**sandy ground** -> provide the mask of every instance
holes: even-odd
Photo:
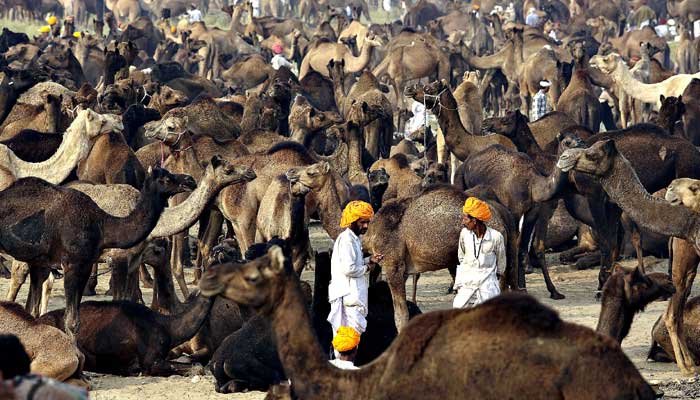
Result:
[[[223,395],[217,394],[214,389],[213,378],[207,371],[204,376],[198,375],[187,377],[174,376],[167,378],[141,377],[121,377],[88,373],[93,388],[91,395],[93,399],[104,400],[110,399],[133,400],[148,398],[181,400],[192,399],[264,399],[264,393],[257,392]],[[556,264],[557,256],[551,253],[548,257],[553,279],[559,291],[565,295],[567,299],[556,301],[549,299],[541,274],[537,273],[527,276],[527,286],[529,293],[557,310],[565,320],[595,328],[601,304],[594,297],[597,279],[597,270],[575,271],[568,266]],[[681,375],[674,364],[647,362],[646,356],[650,343],[650,331],[655,321],[665,309],[667,302],[654,302],[645,311],[637,316],[630,333],[623,343],[623,349],[650,382],[661,384],[666,393],[665,399],[700,398],[699,382]],[[424,312],[451,307],[452,296],[445,293],[450,280],[447,270],[422,274],[418,287],[418,304]],[[318,228],[313,227],[313,245],[319,252],[327,249],[333,244]],[[50,309],[64,307],[62,281],[57,282],[50,303]],[[666,261],[648,257],[646,261],[649,270],[663,272],[667,270]],[[108,276],[103,274],[99,279],[98,294],[102,294],[107,290]],[[0,279],[0,293],[5,293],[9,285],[9,280]],[[22,289],[18,300],[23,304],[26,298],[28,283]],[[146,302],[151,300],[151,290],[143,289]],[[312,280],[312,272],[306,271],[302,277],[306,280]],[[110,300],[107,296],[99,295],[94,300]],[[633,260],[621,262],[626,266],[633,266]],[[410,279],[407,293],[413,293]]]

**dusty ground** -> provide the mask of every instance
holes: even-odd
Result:
[[[91,395],[93,399],[139,400],[145,398],[182,400],[191,399],[264,399],[264,394],[260,392],[230,395],[219,395],[214,390],[212,375],[185,377],[176,376],[167,378],[135,377],[128,378],[95,374],[89,374],[93,388]],[[543,302],[559,311],[563,319],[590,327],[595,328],[600,307],[594,296],[598,274],[595,270],[581,271],[572,271],[569,266],[555,264],[557,256],[549,255],[553,279],[560,292],[566,295],[566,300],[554,301],[549,299],[541,274],[537,273],[527,276],[528,291]],[[645,361],[646,355],[650,342],[650,332],[653,324],[666,307],[666,302],[655,302],[636,318],[630,334],[623,343],[624,350],[651,383],[660,383],[665,391],[667,399],[681,399],[700,398],[700,381],[682,377],[677,371],[675,364],[664,364]],[[423,311],[449,308],[453,297],[445,292],[450,281],[449,274],[445,271],[424,274],[419,281],[418,304]],[[50,303],[51,310],[65,306],[61,280],[55,287]],[[313,243],[316,250],[326,250],[333,244],[314,227]],[[666,260],[659,260],[649,257],[646,261],[650,271],[667,271]],[[107,290],[108,276],[102,275],[99,280],[98,293],[103,293]],[[0,279],[0,293],[5,293],[9,285],[9,280]],[[19,301],[25,303],[28,283],[20,293]],[[148,303],[151,298],[151,291],[145,288],[144,296]],[[311,280],[312,276],[308,270],[302,278]],[[632,265],[632,260],[623,262],[623,265]],[[104,296],[96,296],[100,300],[110,300]],[[408,294],[412,291],[409,279]]]

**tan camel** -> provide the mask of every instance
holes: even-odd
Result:
[[[561,73],[561,67],[554,50],[551,46],[545,46],[536,53],[528,57],[524,61],[519,67],[518,80],[518,84],[520,91],[521,106],[520,111],[527,116],[531,107],[531,99],[540,90],[539,82],[546,79],[553,84],[547,94],[549,104],[553,105],[555,110],[560,96],[564,89],[566,84]]]
[[[586,70],[575,71],[569,84],[564,91],[558,101],[557,106],[557,110],[565,113],[571,117],[579,125],[584,126],[594,132],[599,130],[601,120],[600,115],[598,98],[595,94],[590,78]]]
[[[693,78],[700,78],[700,72],[692,75],[686,74],[679,74],[669,78],[661,82],[652,84],[644,84],[634,78],[626,64],[619,55],[614,52],[605,56],[597,55],[591,58],[590,63],[591,66],[599,69],[604,73],[611,76],[614,81],[630,96],[645,103],[654,104],[656,108],[660,107],[660,95],[667,97],[672,96],[677,97],[682,94],[687,86]]]
[[[481,133],[481,123],[483,119],[483,115],[482,100],[480,90],[478,86],[479,82],[478,75],[475,71],[468,71],[464,73],[462,83],[455,88],[453,95],[458,105],[458,111],[462,124],[467,131],[477,135]]]
[[[389,184],[382,198],[382,203],[395,198],[400,199],[414,196],[422,190],[421,184],[422,180],[411,168],[405,155],[401,154],[397,154],[387,159],[381,159],[372,164],[368,171],[375,171],[384,169],[389,176]]]
[[[382,399],[417,398],[429,400],[464,399],[466,388],[480,398],[577,399],[627,398],[652,400],[656,394],[614,341],[587,328],[562,321],[556,313],[527,295],[511,294],[500,296],[478,307],[467,310],[442,310],[425,313],[414,318],[380,357],[359,370],[340,370],[330,364],[313,331],[309,313],[303,300],[299,282],[279,247],[273,246],[266,256],[246,264],[223,264],[212,270],[200,284],[204,296],[222,295],[239,303],[253,307],[270,316],[280,358],[286,375],[292,382],[296,395],[307,400],[333,399],[344,400],[363,398]],[[537,386],[524,377],[531,373],[537,376]],[[494,384],[493,378],[500,376],[499,384]]]
[[[91,146],[91,140],[104,132],[110,132],[123,129],[123,125],[117,116],[106,114],[102,115],[90,110],[82,110],[66,132],[60,146],[54,155],[44,162],[34,163],[26,162],[20,159],[6,146],[0,144],[0,189],[4,189],[17,179],[32,176],[40,178],[51,183],[58,184],[65,180],[79,162],[89,154]]]
[[[165,115],[169,111],[174,108],[186,106],[189,100],[186,94],[181,91],[177,90],[165,85],[158,85],[156,91],[151,95],[151,99],[148,104],[149,109],[150,108],[156,109],[161,115]]]
[[[80,376],[85,358],[67,335],[58,329],[38,322],[18,304],[11,302],[0,302],[0,334],[11,334],[17,336],[27,352],[31,360],[30,369],[31,373],[41,375],[61,381],[65,381]]]
[[[104,4],[107,9],[111,11],[116,18],[118,22],[126,22],[126,23],[135,21],[145,10],[140,6],[140,2],[137,0],[106,0]]]
[[[362,71],[369,63],[371,56],[374,47],[378,47],[383,44],[372,35],[368,33],[364,40],[364,45],[358,57],[353,56],[349,48],[341,43],[336,43],[325,41],[318,42],[316,45],[309,49],[302,61],[299,72],[299,79],[302,80],[311,69],[325,76],[328,77],[328,72],[327,65],[330,60],[338,61],[343,60],[345,67],[345,73],[350,74]]]
[[[563,152],[556,167],[566,171],[572,169],[595,176],[611,199],[640,227],[661,234],[673,237],[672,247],[673,257],[673,279],[676,290],[664,317],[674,349],[676,361],[682,373],[691,374],[696,370],[686,343],[683,328],[683,308],[691,287],[700,256],[700,215],[694,210],[698,203],[695,199],[695,192],[700,186],[698,181],[684,179],[675,181],[667,189],[666,201],[653,197],[645,190],[630,163],[617,149],[613,140],[602,140],[585,149],[571,149]]]
[[[41,132],[51,133],[62,132],[64,127],[63,122],[62,104],[63,100],[62,96],[57,96],[47,93],[42,93],[42,104],[37,106],[24,104],[16,105],[0,127],[0,140],[6,140],[14,137],[23,129],[32,129]]]

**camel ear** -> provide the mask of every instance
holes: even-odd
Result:
[[[326,161],[323,161],[319,163],[319,167],[320,171],[324,174],[328,174],[330,172],[331,168],[330,164]]]
[[[665,100],[665,96],[662,94],[660,94],[660,102],[663,102]]]
[[[609,154],[615,154],[617,151],[614,141],[610,139],[606,139],[603,145],[603,149]]]
[[[316,109],[312,107],[312,108],[309,109],[309,117],[314,117],[316,114]]]
[[[369,106],[367,102],[365,101],[363,101],[361,106],[362,108],[363,113],[367,113],[369,109]]]
[[[223,163],[223,159],[218,155],[216,155],[212,157],[210,162],[213,168],[215,169]]]
[[[678,102],[681,103],[682,103],[682,95],[679,95],[678,98]]]
[[[282,249],[278,246],[272,246],[268,251],[268,256],[270,259],[270,269],[274,272],[278,273],[283,271],[284,269],[285,258]]]

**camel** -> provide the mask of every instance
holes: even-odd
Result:
[[[0,334],[11,334],[17,336],[29,355],[31,360],[30,369],[31,373],[62,381],[67,380],[80,377],[85,359],[83,353],[74,345],[66,334],[55,328],[42,323],[34,318],[14,302],[0,302]]]
[[[406,298],[404,276],[456,266],[457,262],[457,250],[454,244],[458,242],[461,226],[459,220],[462,207],[467,197],[464,193],[451,187],[438,185],[424,190],[417,196],[383,202],[382,207],[375,215],[363,240],[364,248],[370,253],[380,253],[385,255],[382,268],[387,277],[394,301],[395,323],[400,332],[409,318],[405,303]],[[510,212],[495,201],[490,201],[493,218],[488,224],[501,232],[506,240],[508,259],[507,275],[515,280],[512,276],[515,272],[517,257],[517,227]],[[425,239],[439,234],[440,239],[434,241]],[[420,226],[417,231],[412,228]]]
[[[368,171],[367,174],[368,186],[370,194],[370,202],[375,212],[381,208],[383,203],[383,196],[388,187],[390,177],[389,176],[385,169],[381,168],[373,171],[372,170]]]
[[[289,127],[291,139],[300,143],[304,143],[307,139],[307,135],[311,135],[316,134],[320,131],[330,127],[334,124],[343,122],[340,114],[333,111],[320,111],[308,102],[305,96],[296,96],[289,113]]]
[[[65,180],[81,160],[88,156],[91,148],[90,140],[105,132],[123,129],[123,125],[115,116],[99,114],[91,110],[82,110],[66,132],[59,148],[50,158],[43,162],[33,163],[24,161],[18,157],[6,146],[0,146],[0,163],[3,177],[0,189],[5,189],[17,179],[33,176],[54,184],[58,184]]]
[[[16,136],[19,131],[23,129],[32,129],[43,132],[63,132],[64,124],[61,106],[64,98],[47,93],[42,94],[43,102],[40,106],[35,106],[24,104],[18,104],[8,116],[0,127],[0,140],[6,140]]]
[[[337,61],[343,60],[345,67],[345,73],[350,74],[362,71],[369,63],[371,56],[374,47],[382,46],[382,43],[372,35],[368,33],[367,37],[364,40],[364,45],[359,56],[356,58],[344,44],[325,41],[320,41],[314,46],[309,49],[303,59],[299,71],[299,79],[303,79],[309,71],[313,70],[328,78],[328,71],[326,67],[331,59]]]
[[[157,109],[161,116],[163,116],[169,111],[175,108],[184,107],[188,104],[189,99],[185,93],[165,85],[158,85],[155,91],[151,96],[151,98],[148,104],[149,108]]]
[[[297,395],[304,399],[399,398],[452,399],[463,398],[467,386],[484,398],[492,399],[519,396],[535,399],[556,398],[624,398],[654,399],[654,392],[614,341],[586,328],[561,321],[555,313],[528,296],[512,294],[500,296],[479,307],[467,310],[442,310],[416,316],[377,360],[358,371],[341,371],[330,365],[313,332],[299,286],[299,282],[279,247],[272,247],[266,256],[246,264],[223,264],[212,270],[201,283],[202,294],[208,296],[221,295],[264,311],[271,319],[280,359]],[[495,367],[492,362],[517,350],[528,349],[518,361]],[[533,386],[529,380],[521,382],[522,370],[537,369],[540,384]],[[494,372],[505,378],[501,385],[494,385],[492,378]],[[546,367],[532,361],[547,358]],[[429,366],[442,365],[440,372]],[[572,378],[562,381],[563,373]],[[423,382],[417,386],[410,382]]]
[[[129,184],[136,188],[140,188],[143,182],[145,171],[135,154],[128,144],[122,133],[113,131],[101,134],[91,141],[92,146],[88,155],[77,164],[76,171],[78,179],[99,184]]]
[[[549,104],[553,105],[554,110],[557,110],[558,102],[566,86],[566,82],[563,72],[564,67],[557,57],[557,55],[551,46],[545,46],[534,54],[524,59],[524,61],[518,68],[518,85],[520,90],[521,112],[527,115],[531,108],[531,99],[540,90],[539,82],[543,80],[549,80],[552,85],[547,94]]]
[[[454,89],[453,95],[458,105],[458,111],[462,124],[466,131],[475,134],[481,133],[481,123],[483,119],[483,112],[481,95],[478,85],[478,78],[475,72],[466,71],[464,74],[462,83]]]
[[[673,284],[665,273],[653,273],[646,275],[642,273],[640,268],[635,268],[630,271],[624,270],[613,273],[604,286],[602,296],[600,313],[596,331],[609,336],[621,344],[629,332],[635,314],[642,311],[650,303],[658,299],[667,299],[675,293]]]
[[[682,119],[684,136],[695,145],[700,145],[700,134],[697,133],[698,119],[700,119],[700,80],[696,79],[693,79],[684,90],[682,96],[679,96],[679,101],[682,101],[684,105],[684,111]]]
[[[696,207],[693,188],[697,188],[697,181],[688,179],[677,180],[669,186],[666,197],[669,202],[650,196],[624,155],[617,150],[615,142],[611,140],[602,140],[585,149],[570,149],[561,154],[557,167],[566,171],[572,169],[595,177],[610,198],[639,226],[657,233],[674,237],[672,244],[673,258],[673,279],[676,290],[664,317],[673,345],[676,360],[682,373],[692,373],[694,369],[693,361],[685,342],[682,309],[691,287],[698,261],[698,229],[700,222],[696,212],[687,206]]]
[[[629,96],[640,101],[654,105],[657,109],[660,105],[660,95],[669,96],[680,96],[693,78],[700,78],[700,72],[692,75],[686,74],[681,74],[675,75],[661,82],[652,84],[644,84],[635,79],[619,54],[612,53],[605,56],[597,55],[591,58],[590,63],[591,66],[612,77],[615,82],[621,85],[621,87]]]
[[[697,330],[700,306],[700,297],[696,296],[688,300],[684,306],[683,315],[683,331],[689,352],[696,366],[700,357],[700,341],[698,341],[698,335]],[[673,344],[664,320],[664,316],[662,314],[653,327],[651,333],[652,339],[652,343],[649,351],[648,358],[658,362],[676,362]]]
[[[417,195],[422,189],[421,182],[421,178],[410,168],[407,157],[402,154],[397,154],[387,159],[382,159],[377,161],[369,168],[369,172],[383,170],[388,174],[389,178],[388,185],[381,199],[382,203],[392,199],[399,199],[411,197]]]
[[[0,123],[3,123],[22,94],[39,82],[46,74],[42,73],[40,74],[36,71],[32,69],[23,69],[16,71],[9,69],[5,72],[0,73]]]
[[[691,22],[700,18],[700,7],[694,2],[686,0],[670,0],[666,2],[666,6],[669,16],[678,19],[682,24],[688,26]]]
[[[8,147],[16,156],[25,161],[30,162],[42,162],[48,160],[56,151],[60,146],[63,140],[63,134],[42,133],[32,130],[22,130],[12,139],[0,141],[0,143]]]
[[[222,72],[222,78],[233,87],[244,91],[253,88],[262,83],[270,77],[274,75],[275,71],[269,63],[260,55],[254,54],[236,63],[226,70]]]
[[[564,112],[574,119],[578,125],[584,126],[595,132],[599,130],[601,119],[600,117],[598,97],[596,96],[587,71],[583,70],[574,71],[571,81],[559,98],[557,105],[557,110]]]
[[[178,367],[165,359],[170,349],[190,339],[197,332],[208,316],[214,300],[209,297],[197,296],[183,305],[183,311],[167,317],[143,305],[123,301],[111,302],[103,302],[89,301],[81,304],[81,326],[77,333],[77,345],[85,355],[85,369],[96,372],[121,375],[137,375],[142,373],[148,375],[169,376],[178,372]],[[65,308],[51,312],[39,318],[40,322],[64,330]],[[180,374],[185,373],[180,366]]]
[[[108,248],[130,248],[144,240],[153,228],[166,205],[168,197],[186,190],[185,182],[164,170],[157,168],[149,171],[143,186],[139,202],[134,211],[124,218],[114,217],[101,210],[88,196],[75,190],[58,187],[38,178],[33,177],[20,179],[0,193],[0,200],[8,206],[0,215],[1,226],[0,233],[0,249],[18,261],[29,263],[31,283],[28,307],[36,313],[39,305],[41,286],[49,272],[48,267],[62,266],[65,274],[64,286],[67,308],[64,322],[70,337],[74,339],[79,327],[79,303],[94,264],[102,250]],[[26,223],[36,227],[31,233],[24,229]]]

